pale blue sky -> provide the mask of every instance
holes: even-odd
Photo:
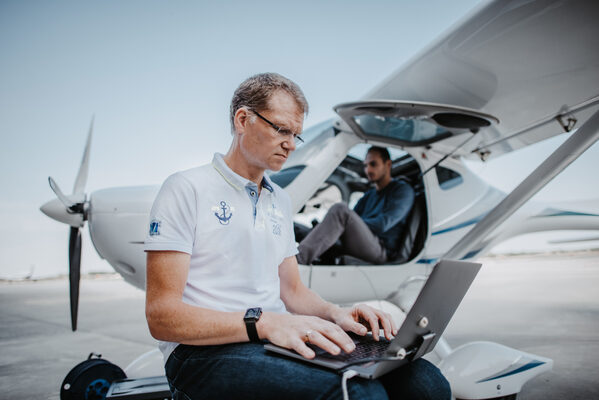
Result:
[[[234,88],[245,78],[257,72],[276,71],[296,81],[303,89],[311,105],[306,127],[333,116],[332,105],[358,99],[480,2],[474,0],[444,1],[305,1],[301,2],[259,1],[250,2],[154,1],[0,1],[0,143],[0,244],[0,276],[15,276],[35,265],[36,271],[67,271],[68,227],[44,217],[38,207],[53,196],[46,179],[51,174],[67,194],[71,192],[92,114],[96,119],[87,192],[107,187],[160,183],[169,173],[206,162],[214,151],[226,151],[229,141],[228,105]],[[501,175],[507,182],[518,182],[523,170],[536,163],[533,156],[519,159],[513,173],[500,167]],[[83,271],[105,265],[96,257],[86,232],[84,239]],[[596,157],[586,156],[578,163],[574,181],[584,178],[584,172],[596,165]],[[568,195],[599,198],[586,184],[575,184],[582,194],[567,190]],[[596,145],[591,151],[599,155]]]

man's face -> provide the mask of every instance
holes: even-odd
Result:
[[[246,110],[246,117],[242,127],[241,148],[246,159],[251,161],[253,165],[259,168],[277,171],[281,169],[283,164],[296,146],[292,135],[286,136],[278,133],[271,125],[259,118],[249,110]],[[303,125],[303,113],[291,95],[280,89],[270,96],[268,110],[257,110],[262,116],[281,128],[294,132],[301,133]]]
[[[382,158],[377,151],[372,151],[367,153],[364,163],[364,167],[365,173],[368,179],[372,183],[377,183],[385,179],[390,174],[391,164],[390,160],[384,162]]]

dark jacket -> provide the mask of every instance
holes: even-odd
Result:
[[[354,207],[354,211],[361,217],[368,226],[372,232],[380,238],[390,257],[395,251],[406,219],[414,203],[415,194],[413,189],[406,181],[394,179],[384,188],[379,192],[374,188],[367,191]]]

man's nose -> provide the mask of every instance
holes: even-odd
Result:
[[[292,135],[288,137],[286,137],[284,141],[282,143],[283,148],[290,151],[294,151],[296,149],[296,145],[295,140]]]

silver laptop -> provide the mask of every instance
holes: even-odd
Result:
[[[357,348],[351,353],[342,353],[335,356],[315,346],[310,347],[317,353],[314,359],[306,359],[294,351],[271,344],[264,345],[267,350],[339,371],[350,369],[355,370],[361,377],[375,379],[408,362],[418,359],[432,350],[438,341],[481,267],[481,264],[461,261],[442,260],[436,265],[407,315],[396,336],[390,341],[382,338],[378,341],[373,340],[370,334],[364,337],[351,334]]]

